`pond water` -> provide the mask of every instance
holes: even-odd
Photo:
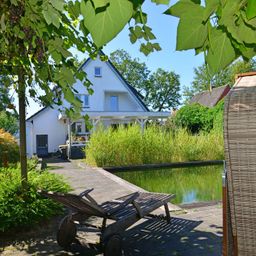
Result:
[[[125,172],[121,172],[114,173],[119,177],[144,189],[148,191],[155,192],[171,193],[176,195],[176,198],[172,200],[172,203],[178,204],[182,204],[198,202],[212,201],[217,200],[221,200],[222,194],[222,176],[223,166],[208,166],[206,167],[199,167],[172,169],[162,169],[133,171]]]

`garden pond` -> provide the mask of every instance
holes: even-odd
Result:
[[[176,198],[172,200],[172,203],[179,204],[185,204],[190,203],[212,201],[216,201],[221,200],[222,194],[222,178],[223,166],[208,166],[206,167],[196,167],[172,169],[167,168],[163,169],[146,170],[121,171],[114,173],[119,177],[144,189],[151,192],[158,192],[175,194]]]

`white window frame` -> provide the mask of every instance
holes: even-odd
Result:
[[[84,96],[83,104],[83,108],[89,108],[89,95],[87,94],[82,95]],[[85,104],[86,102],[85,101],[85,97],[87,97],[87,104]]]
[[[89,95],[87,94],[76,94],[76,98],[77,96],[81,102],[82,100],[82,108],[89,108],[90,107],[89,102]],[[85,101],[85,97],[87,97],[88,104],[84,104],[87,103]]]
[[[97,77],[102,77],[102,68],[98,66],[97,66],[95,67],[94,68],[94,76]],[[96,73],[96,70],[99,70],[99,73]]]
[[[118,95],[111,95],[110,98],[110,111],[115,112],[119,111],[119,99]],[[116,100],[115,104],[116,102],[116,109],[112,108],[113,104],[112,106],[112,99],[115,98]]]

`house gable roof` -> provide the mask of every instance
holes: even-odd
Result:
[[[191,104],[194,103],[198,103],[205,106],[210,107],[214,107],[221,99],[225,97],[230,90],[230,86],[228,85],[224,85],[226,86],[217,87],[212,89],[212,91],[204,91],[197,94],[192,97],[189,103]]]
[[[29,121],[35,117],[39,114],[41,113],[49,107],[50,106],[46,106],[44,107],[32,115],[28,118],[27,117],[26,121]]]

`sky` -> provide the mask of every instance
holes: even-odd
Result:
[[[155,40],[161,45],[162,51],[151,53],[148,57],[139,51],[139,43],[131,44],[129,37],[129,31],[127,26],[110,42],[103,49],[104,53],[108,55],[112,52],[118,49],[124,49],[134,58],[138,58],[148,66],[150,70],[154,71],[158,68],[162,68],[169,71],[173,71],[180,75],[180,79],[181,87],[190,85],[193,80],[194,74],[193,70],[204,63],[202,54],[195,56],[194,50],[182,51],[175,51],[176,43],[176,34],[178,23],[178,18],[162,14],[169,7],[165,5],[157,5],[148,1],[144,1],[146,2],[143,6],[143,11],[148,14],[148,24],[151,28],[157,39]],[[37,104],[31,101],[30,104],[27,108],[27,115],[28,117],[38,111],[41,107]],[[79,60],[82,60],[87,56],[83,55],[78,55]],[[173,0],[170,4],[174,4]]]

